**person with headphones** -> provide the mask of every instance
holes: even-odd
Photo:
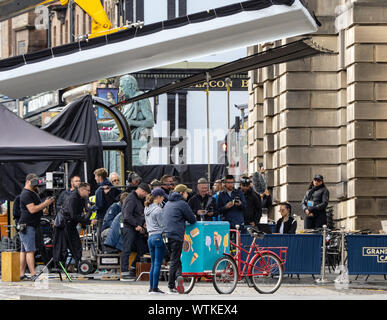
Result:
[[[297,227],[297,222],[291,215],[291,206],[288,202],[284,202],[279,204],[280,208],[279,210],[282,217],[277,221],[275,233],[286,234],[295,234]]]
[[[43,209],[49,206],[54,202],[54,198],[51,197],[42,202],[39,196],[39,180],[36,174],[27,174],[25,185],[20,197],[20,212],[21,214],[18,225],[20,239],[21,243],[20,262],[20,279],[22,280],[29,279],[34,280],[35,274],[35,250],[36,252],[35,239],[36,229],[40,227],[40,219],[43,213]],[[25,274],[27,264],[30,274],[30,279]]]

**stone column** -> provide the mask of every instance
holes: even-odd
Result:
[[[257,71],[262,74],[262,80],[257,87],[262,83],[263,87],[263,152],[264,164],[268,171],[268,184],[271,189],[274,203],[285,201],[290,202],[296,215],[303,216],[300,203],[314,175],[320,172],[325,178],[325,182],[331,193],[331,204],[338,203],[339,190],[343,188],[342,181],[342,170],[346,163],[345,130],[345,100],[337,98],[346,96],[346,80],[345,73],[338,72],[338,54],[322,55],[273,66]],[[340,0],[334,1],[309,1],[309,5],[323,25],[317,33],[313,34],[313,41],[338,53],[338,37],[336,33],[334,24],[335,16],[335,8],[340,4]],[[259,104],[252,105],[251,101],[258,101],[258,96],[250,99],[250,108],[252,117],[259,123],[254,112]],[[272,46],[277,46],[298,40],[300,37],[276,41]],[[249,161],[253,161],[260,155],[251,150]],[[254,83],[251,94],[256,95],[257,91]],[[276,213],[270,217],[277,220],[280,214]],[[249,139],[249,145],[254,144]]]
[[[370,229],[375,232],[381,230],[381,220],[387,220],[387,84],[387,3],[378,1],[363,1],[354,2],[347,10],[348,24],[345,31],[347,82],[348,89],[347,96],[348,106],[347,110],[348,132],[347,136],[348,144],[347,148],[348,158],[348,200],[345,205],[352,229]]]

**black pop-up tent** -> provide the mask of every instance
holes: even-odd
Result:
[[[88,177],[93,167],[102,166],[102,148],[92,104],[91,97],[85,97],[71,103],[56,120],[42,130],[32,125],[15,115],[4,106],[0,104],[0,199],[7,200],[12,200],[21,192],[27,174],[33,172],[40,176],[44,175],[48,171],[56,171],[63,162],[77,161],[70,164],[69,175],[76,173],[83,177],[84,162],[92,159],[93,166],[88,166]],[[89,148],[85,142],[97,141]]]

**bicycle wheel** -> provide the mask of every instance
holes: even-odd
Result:
[[[219,258],[215,263],[212,272],[213,273],[212,280],[214,287],[218,293],[223,294],[231,294],[235,289],[237,284],[238,278],[238,272],[237,267],[233,259],[229,257],[225,256]]]
[[[259,293],[264,294],[271,294],[278,290],[282,282],[283,276],[283,268],[280,261],[278,257],[271,253],[262,253],[262,255],[257,257],[252,264],[251,274],[254,274],[250,278],[252,283],[254,287]]]
[[[193,277],[184,277],[184,294],[188,294],[193,290],[194,286],[197,281],[197,278]]]

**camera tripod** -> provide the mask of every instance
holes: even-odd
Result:
[[[63,281],[62,275],[61,273],[61,269],[62,269],[70,283],[72,280],[67,271],[65,267],[59,260],[60,270],[59,267],[57,271],[59,275],[61,281]],[[39,277],[42,273],[43,274],[46,269],[54,262],[54,258],[51,258],[50,260],[42,269],[36,276],[33,281],[36,281]],[[68,258],[67,256],[66,259]]]

